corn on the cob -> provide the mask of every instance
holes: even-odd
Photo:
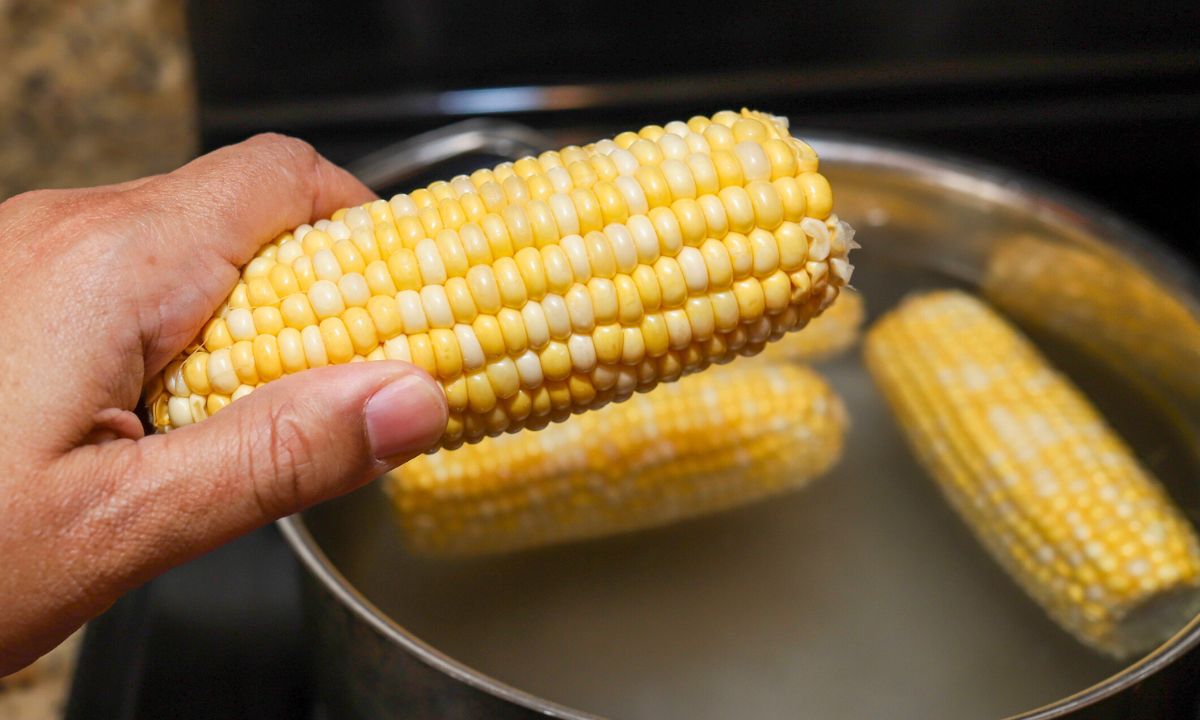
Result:
[[[203,419],[267,381],[313,366],[386,358],[411,360],[442,382],[451,410],[442,446],[548,423],[741,354],[753,354],[784,332],[801,327],[832,301],[849,278],[852,231],[831,213],[832,195],[811,148],[790,136],[782,119],[745,110],[619,134],[614,139],[526,158],[345,211],[277,238],[243,269],[241,281],[198,340],[146,391],[153,422],[162,431]]]
[[[767,362],[776,363],[816,362],[833,357],[847,350],[858,342],[865,317],[865,304],[861,294],[848,288],[844,288],[834,303],[808,324],[803,332],[791,333],[775,342],[768,344],[756,358]]]
[[[831,466],[840,455],[846,421],[842,401],[819,375],[805,367],[754,363],[718,369],[570,420],[534,434],[505,435],[451,451],[417,458],[391,474],[387,481],[407,543],[418,553],[438,555],[468,555],[499,552],[646,528],[747,503],[806,484]]]
[[[989,260],[981,293],[999,309],[1031,329],[1049,332],[1089,355],[1121,371],[1135,369],[1159,389],[1194,403],[1200,399],[1200,382],[1195,371],[1200,364],[1200,318],[1147,271],[1112,251],[1070,245],[1033,236],[1021,236],[999,243]]]
[[[979,300],[961,292],[936,292],[909,299],[869,330],[864,344],[867,365],[899,419],[916,454],[938,482],[944,494],[990,552],[1051,617],[1086,644],[1117,656],[1145,649],[1180,628],[1196,608],[1200,578],[1200,551],[1195,532],[1161,488],[1073,384],[1049,366],[1032,344]]]

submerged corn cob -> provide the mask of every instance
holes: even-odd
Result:
[[[162,431],[201,420],[266,382],[313,366],[388,358],[413,361],[442,382],[451,410],[442,446],[545,424],[742,354],[758,353],[767,341],[804,325],[834,299],[851,274],[852,230],[831,214],[832,194],[810,146],[790,137],[784,120],[746,110],[645,128],[583,147],[567,147],[345,211],[277,238],[244,268],[241,281],[199,338],[146,392],[154,424]]]
[[[1085,643],[1114,655],[1125,655],[1153,645],[1181,627],[1197,607],[1197,588],[1200,584],[1200,551],[1195,532],[1161,488],[1080,392],[1046,363],[1034,347],[981,301],[961,292],[936,292],[907,300],[868,331],[864,345],[867,366],[895,412],[920,460],[935,477],[947,498],[992,554],[1051,617]]]
[[[387,480],[405,537],[414,552],[439,555],[463,555],[499,552],[644,528],[747,503],[803,485],[830,467],[840,456],[846,419],[841,401],[822,378],[805,367],[753,364],[724,367],[551,427],[539,433],[502,436],[452,451],[419,457],[391,474]]]
[[[1200,317],[1157,278],[1129,260],[1107,250],[1070,245],[1032,236],[1021,236],[999,243],[989,260],[982,288],[983,296],[1007,314],[1032,329],[1045,331],[1123,372],[1134,369],[1159,388],[1195,404],[1200,398],[1200,378],[1195,371],[1200,364]]]
[[[858,342],[865,317],[865,305],[862,295],[852,289],[844,288],[834,303],[810,322],[803,332],[789,334],[783,338],[766,346],[756,358],[769,362],[777,363],[792,362],[814,362],[827,359],[845,351]]]

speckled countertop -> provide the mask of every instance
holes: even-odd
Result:
[[[45,0],[0,0],[0,153],[0,200],[22,191],[38,188],[88,186],[116,182],[172,169],[191,158],[197,147],[194,91],[182,0],[73,0],[64,3]],[[28,669],[0,680],[0,720],[45,720],[61,716],[82,633],[78,634]]]
[[[0,0],[0,147],[0,199],[28,189],[97,185],[172,169],[192,157],[196,144],[195,100],[182,0],[73,0],[65,3],[42,0]]]

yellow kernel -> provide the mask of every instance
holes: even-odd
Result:
[[[622,195],[616,187],[609,182],[601,181],[592,186],[591,190],[597,199],[605,225],[613,223],[623,223],[629,217],[628,208]]]
[[[526,181],[532,201],[544,201],[555,192],[553,184],[546,176],[541,174],[528,177]]]
[[[572,368],[572,363],[567,345],[560,341],[552,341],[540,351],[539,356],[544,377],[550,380],[563,380],[568,377]]]
[[[463,360],[460,347],[456,336],[453,330],[442,328],[434,328],[429,331],[428,335],[432,346],[439,377],[449,380],[459,376],[463,369]]]
[[[519,311],[511,308],[504,308],[496,316],[504,342],[506,352],[514,356],[524,351],[530,345],[523,317]]]
[[[467,215],[459,201],[451,198],[447,198],[439,201],[438,206],[438,211],[444,228],[448,229],[455,230],[467,221]]]
[[[755,225],[755,217],[754,208],[750,196],[743,187],[734,186],[723,188],[719,194],[722,204],[725,209],[730,231],[740,233],[749,232]]]
[[[320,250],[330,248],[334,243],[333,238],[323,231],[314,229],[308,232],[304,237],[301,243],[303,247],[305,255],[310,257]]]
[[[716,325],[716,330],[720,332],[728,332],[737,326],[741,319],[739,303],[734,290],[719,291],[708,296],[712,306]]]
[[[429,236],[421,222],[416,216],[405,216],[396,221],[396,228],[403,247],[410,249],[417,245],[422,240]]]
[[[252,316],[255,328],[258,333],[276,335],[285,325],[281,311],[275,307],[259,307],[253,311]]]
[[[205,407],[208,415],[213,415],[220,410],[229,405],[231,401],[228,395],[214,393],[207,396]]]
[[[784,177],[793,177],[799,170],[795,151],[785,141],[773,138],[761,143],[771,165],[771,176],[772,180]]]
[[[617,177],[619,173],[615,163],[609,158],[601,154],[596,154],[588,160],[594,171],[598,181],[610,182]]]
[[[415,253],[411,249],[405,248],[396,252],[389,257],[387,263],[394,284],[398,291],[409,290],[418,290],[424,286],[424,282],[421,276],[420,267]]]
[[[256,337],[253,342],[253,355],[258,378],[264,382],[272,380],[281,376],[283,372],[277,339],[274,335],[263,334]]]
[[[531,415],[533,407],[531,397],[528,391],[521,389],[505,400],[501,402],[505,412],[514,422],[519,422],[524,420]]]
[[[344,273],[360,273],[365,269],[366,265],[362,252],[351,240],[340,240],[333,246],[332,251],[339,265]]]
[[[527,247],[518,251],[514,257],[515,262],[524,284],[527,297],[534,300],[539,300],[546,295],[548,287],[546,272],[542,260],[542,254],[537,248]]]
[[[738,232],[729,232],[722,242],[726,250],[735,280],[740,280],[750,275],[753,268],[753,254],[749,241],[746,236]]]
[[[637,327],[625,327],[621,328],[622,336],[622,355],[621,362],[626,365],[633,365],[639,363],[645,358],[646,349],[640,322]]]
[[[595,387],[588,376],[582,374],[574,373],[567,379],[567,386],[573,403],[576,407],[589,404],[595,399],[597,392]]]
[[[447,280],[445,290],[455,321],[461,323],[471,323],[479,313],[476,306],[467,282],[463,277],[455,277]]]
[[[457,232],[447,229],[438,233],[435,240],[438,253],[444,266],[447,277],[463,277],[466,273],[469,266],[465,250]]]
[[[755,321],[765,313],[765,300],[761,283],[752,277],[734,283],[733,290],[738,306],[739,313],[743,323]]]
[[[332,364],[348,363],[355,354],[355,349],[345,324],[340,317],[328,317],[321,321],[319,328],[328,361]]]
[[[376,225],[374,229],[375,240],[380,255],[380,259],[386,259],[390,254],[403,247],[403,243],[394,223],[389,222]]]
[[[298,293],[287,296],[282,302],[280,308],[283,321],[289,328],[302,329],[307,326],[316,324],[317,319],[307,295],[302,293]]]
[[[803,267],[807,260],[808,250],[808,239],[806,234],[796,222],[785,222],[774,232],[779,251],[779,267],[786,272],[792,272]]]
[[[719,290],[728,287],[733,279],[733,269],[730,258],[730,251],[725,243],[719,240],[708,239],[699,247],[707,269],[710,289]],[[737,243],[736,237],[734,243]]]
[[[232,308],[237,308],[250,309],[250,305],[247,293],[247,287],[244,282],[240,282],[230,294],[226,302]]]
[[[434,352],[430,338],[427,333],[419,333],[407,336],[412,362],[434,377],[438,376]]]
[[[490,214],[481,219],[480,226],[488,241],[493,258],[511,257],[515,251],[506,222],[500,215]]]
[[[613,280],[618,309],[618,320],[625,325],[639,323],[644,311],[640,293],[634,279],[627,275],[618,275]]]
[[[466,377],[460,374],[451,379],[443,381],[443,388],[446,398],[448,407],[451,412],[460,412],[466,409],[468,405],[468,394]]]
[[[652,165],[641,165],[635,172],[633,176],[642,189],[649,207],[654,208],[668,206],[672,200],[670,191],[665,177],[659,167]]]
[[[768,230],[774,230],[784,221],[784,210],[781,198],[772,184],[761,181],[756,181],[747,185],[746,191],[749,196],[758,227]]]
[[[230,349],[230,358],[234,372],[242,383],[250,385],[258,384],[259,380],[256,369],[253,346],[252,341],[244,340],[235,343]]]
[[[246,292],[249,305],[254,308],[275,305],[281,300],[267,276],[261,276],[248,279],[246,286],[247,290]]]
[[[687,298],[688,291],[682,270],[676,260],[670,257],[661,257],[654,263],[654,271],[661,289],[662,306],[666,308],[672,308],[681,306]]]
[[[587,282],[587,288],[590,298],[595,324],[606,324],[616,322],[618,315],[618,298],[614,282],[610,279],[594,277]]]
[[[423,231],[425,238],[433,238],[444,226],[440,214],[435,206],[421,208],[417,216]]]
[[[696,341],[704,341],[712,337],[715,330],[715,319],[712,304],[707,296],[696,296],[688,299],[685,308],[692,331],[693,336]]]
[[[636,133],[627,131],[619,134],[613,140],[616,145],[623,149],[627,149],[632,145],[642,139]]]
[[[541,248],[542,263],[546,276],[548,292],[564,295],[574,282],[574,275],[568,258],[564,250],[559,245],[548,245]]]
[[[764,277],[774,272],[779,266],[779,249],[774,235],[766,230],[756,228],[748,235],[752,256],[752,271],[755,276]]]
[[[503,216],[514,251],[526,247],[534,245],[534,239],[530,222],[524,207],[510,205],[504,209]]]
[[[766,311],[769,315],[781,312],[789,306],[791,295],[791,283],[784,271],[777,270],[762,281],[761,286]]]
[[[489,363],[485,369],[489,382],[496,396],[501,399],[509,398],[518,392],[520,388],[520,378],[514,362],[506,357],[495,362]]]
[[[488,361],[504,356],[507,350],[501,326],[497,316],[489,315],[479,315],[472,324],[472,329]]]
[[[284,298],[291,294],[300,291],[298,280],[294,271],[291,266],[283,264],[276,264],[270,271],[267,276],[276,295],[280,298]]]
[[[362,307],[350,307],[341,316],[355,352],[361,355],[367,355],[379,346],[379,337],[374,323],[369,312]]]
[[[645,353],[649,357],[657,357],[666,353],[669,348],[670,340],[666,320],[662,314],[650,313],[643,318],[640,327]]]
[[[683,246],[683,234],[678,220],[669,207],[652,208],[647,215],[651,222],[658,237],[661,254],[667,256],[675,256]]]
[[[369,292],[375,295],[381,294],[396,295],[397,290],[386,262],[382,260],[376,260],[367,265],[363,273]]]
[[[602,325],[596,327],[591,334],[596,353],[597,361],[603,364],[615,364],[621,360],[622,352],[622,328],[618,325]]]
[[[751,141],[762,142],[768,139],[769,136],[766,127],[760,122],[754,119],[748,118],[741,118],[734,123],[731,129],[733,131],[735,142]]]
[[[627,149],[638,161],[643,167],[650,166],[657,166],[663,161],[664,157],[660,149],[656,143],[641,138],[639,141],[635,142]]]
[[[587,188],[594,184],[598,179],[595,172],[587,158],[583,159],[585,160],[572,162],[566,167],[576,188]]]
[[[671,209],[677,220],[680,230],[683,245],[692,246],[699,246],[705,239],[707,235],[707,225],[702,208],[694,199],[678,199],[672,204]]]
[[[565,381],[548,381],[545,386],[550,400],[551,407],[556,410],[562,410],[570,407],[572,400],[569,387]]]
[[[293,261],[292,268],[295,275],[300,292],[307,292],[316,281],[316,276],[311,257],[306,256],[302,256]]]
[[[737,156],[732,150],[727,149],[713,150],[710,157],[716,169],[719,183],[722,189],[733,186],[741,187],[745,182],[742,166]]]
[[[804,172],[797,178],[805,195],[808,215],[822,220],[828,218],[832,208],[833,202],[832,191],[826,178],[821,174],[814,172]]]
[[[602,232],[590,231],[583,238],[586,252],[593,277],[612,278],[616,273],[616,260],[609,240]]]
[[[518,309],[522,307],[528,299],[526,288],[518,266],[512,257],[502,257],[496,261],[493,267],[502,301],[506,306]]]
[[[212,392],[207,373],[209,353],[200,351],[193,354],[187,358],[182,367],[183,379],[193,394],[206,395]]]
[[[582,187],[577,187],[570,192],[569,196],[575,208],[580,228],[579,234],[585,235],[589,232],[603,229],[605,222],[596,195],[589,189]]]
[[[641,304],[645,311],[657,310],[662,305],[662,294],[657,275],[654,269],[646,265],[639,265],[633,272],[632,278],[637,288]]]
[[[548,204],[541,200],[536,200],[529,203],[525,208],[530,224],[536,249],[558,242],[560,234],[553,212]]]
[[[652,142],[657,140],[665,134],[665,130],[661,126],[653,125],[647,125],[638,132],[639,137]]]

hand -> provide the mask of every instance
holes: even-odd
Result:
[[[203,422],[167,434],[145,436],[134,410],[144,383],[164,368],[194,337],[237,282],[239,267],[279,232],[373,197],[365,187],[300,141],[276,136],[261,136],[207,155],[172,173],[99,189],[30,192],[0,204],[0,518],[0,674],[15,671],[52,647],[123,594],[158,573],[267,522],[353,489],[433,445],[446,425],[443,392],[426,374],[405,362],[381,361],[315,369],[274,381]]]

